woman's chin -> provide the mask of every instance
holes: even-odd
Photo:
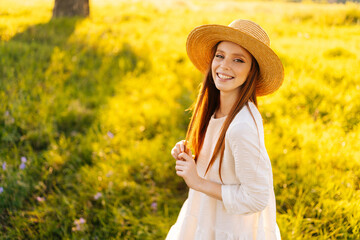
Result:
[[[216,84],[216,88],[221,92],[228,92],[230,90],[232,90],[227,87],[223,86],[220,84]]]
[[[230,85],[230,82],[228,81],[220,80],[216,79],[215,84],[216,88],[221,91],[223,91],[224,89],[224,91],[229,89]]]

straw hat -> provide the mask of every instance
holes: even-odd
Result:
[[[202,73],[206,74],[207,72],[213,57],[212,49],[219,41],[229,41],[237,44],[249,51],[258,62],[260,70],[260,78],[257,83],[256,88],[256,95],[261,96],[269,94],[277,90],[282,84],[284,77],[284,71],[283,66],[279,58],[270,47],[270,40],[267,34],[260,26],[253,22],[248,20],[235,20],[228,26],[212,24],[200,26],[191,31],[187,39],[186,47],[188,56],[193,63]]]

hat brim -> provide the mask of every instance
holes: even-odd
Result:
[[[208,70],[213,57],[212,49],[219,41],[229,41],[237,44],[246,49],[258,62],[260,70],[260,77],[257,82],[256,89],[256,96],[263,96],[272,93],[278,89],[282,84],[284,77],[284,71],[283,66],[279,58],[272,49],[262,42],[255,38],[234,28],[222,25],[210,24],[208,25],[203,25],[196,28],[190,33],[187,39],[186,47],[188,56],[195,66],[197,68],[204,74],[206,74]]]

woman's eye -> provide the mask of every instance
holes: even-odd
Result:
[[[218,58],[223,58],[223,56],[219,54],[216,54],[215,57]]]
[[[233,61],[238,62],[244,63],[245,62],[241,59],[236,59]]]

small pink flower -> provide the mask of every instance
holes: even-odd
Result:
[[[80,225],[86,223],[86,220],[83,218],[79,218],[81,219],[76,219],[74,222],[75,225]]]
[[[45,200],[45,198],[43,197],[38,196],[37,198],[36,198],[38,202],[44,202]]]
[[[111,170],[106,174],[106,177],[111,177],[113,173]]]
[[[72,227],[72,231],[76,232],[74,231],[80,231],[81,230],[81,226],[79,225],[74,226],[76,227]]]
[[[25,169],[26,165],[24,162],[22,162],[19,168],[22,170]]]
[[[112,139],[114,136],[114,134],[112,132],[108,131],[107,134],[108,137]]]
[[[94,199],[97,200],[102,197],[102,193],[99,192],[94,195]]]
[[[83,218],[80,218],[79,221],[80,224],[85,224],[86,222],[87,221]]]
[[[74,225],[76,226],[72,227],[72,231],[81,231],[83,230],[83,226],[86,222],[86,220],[85,219],[81,217],[82,218],[74,220]]]
[[[28,162],[27,161],[27,158],[24,156],[21,157],[21,162],[24,163]]]
[[[3,162],[2,167],[3,170],[6,170],[6,162]]]
[[[153,202],[151,205],[151,209],[154,211],[157,211],[157,202]]]

